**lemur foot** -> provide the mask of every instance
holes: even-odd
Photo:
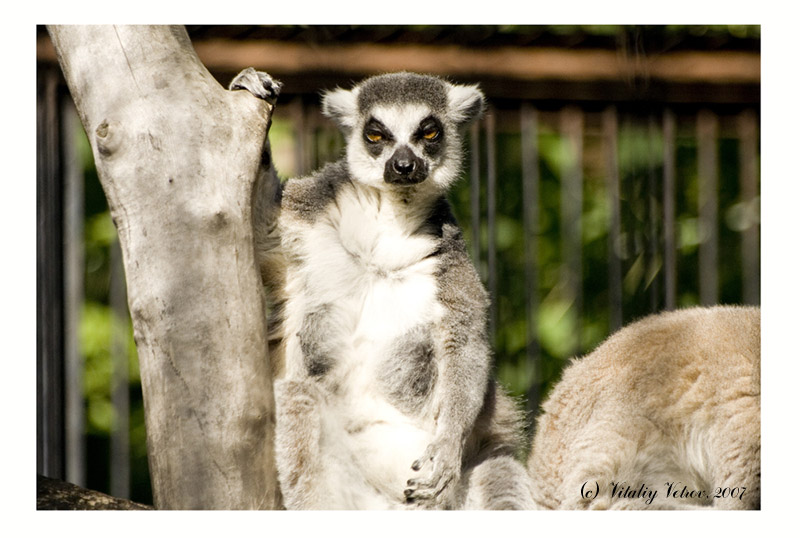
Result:
[[[265,72],[257,71],[253,67],[248,67],[239,73],[231,82],[229,86],[229,90],[247,90],[255,96],[268,102],[274,106],[283,84]]]

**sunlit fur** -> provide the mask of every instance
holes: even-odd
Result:
[[[747,509],[760,508],[760,309],[753,307],[690,308],[651,316],[620,330],[585,358],[572,362],[542,408],[529,464],[535,499],[543,507],[553,509],[676,509],[699,508]],[[613,495],[613,484],[618,484],[618,492],[628,486],[638,495]],[[586,484],[591,491],[587,496],[580,493]],[[733,488],[741,497],[730,495]],[[600,495],[592,495],[599,485]]]

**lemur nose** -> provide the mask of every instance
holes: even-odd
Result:
[[[405,175],[409,174],[413,172],[415,168],[415,164],[414,160],[410,159],[403,158],[399,158],[393,161],[393,168],[398,174]]]
[[[385,162],[384,181],[391,184],[409,185],[419,183],[425,180],[428,174],[426,163],[419,157],[407,146],[402,146],[396,150],[392,156]]]

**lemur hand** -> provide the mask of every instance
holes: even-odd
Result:
[[[438,440],[430,444],[422,456],[411,465],[413,471],[421,471],[420,475],[407,481],[407,488],[404,492],[407,504],[422,508],[444,508],[450,499],[448,492],[454,488],[460,478],[461,456],[460,443],[447,440]]]
[[[274,79],[268,74],[264,72],[257,71],[250,66],[239,73],[231,82],[229,86],[229,90],[247,90],[255,96],[268,102],[274,106],[283,84]]]

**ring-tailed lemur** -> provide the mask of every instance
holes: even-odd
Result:
[[[474,86],[455,85],[433,76],[398,73],[371,77],[350,90],[338,89],[324,94],[322,112],[338,124],[346,139],[346,156],[307,177],[291,179],[281,188],[271,162],[265,161],[257,189],[255,235],[257,255],[272,304],[270,357],[276,374],[276,457],[282,494],[286,508],[533,508],[529,477],[514,457],[522,438],[520,411],[490,376],[491,358],[486,329],[487,295],[469,259],[463,238],[444,195],[460,174],[462,154],[460,130],[484,112],[484,95]],[[249,68],[236,76],[230,89],[244,89],[274,103],[281,86],[265,74]]]
[[[760,309],[756,307],[712,307],[673,311],[647,317],[620,330],[586,357],[575,361],[567,368],[542,407],[528,464],[533,481],[534,499],[539,507],[551,509],[686,509],[691,508],[760,509],[761,446],[760,369]]]

